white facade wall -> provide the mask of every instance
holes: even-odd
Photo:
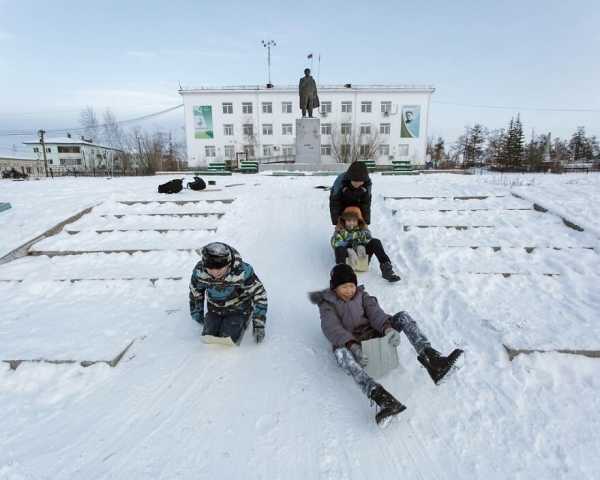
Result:
[[[103,169],[120,168],[119,154],[120,150],[100,145],[77,141],[73,139],[55,140],[49,139],[45,142],[46,154],[49,168],[57,169],[82,170]],[[35,158],[43,163],[44,158],[41,143],[37,142],[23,142],[32,149],[32,153]],[[59,147],[79,147],[79,152],[59,152]]]
[[[250,140],[243,135],[243,124],[252,124],[254,128],[256,158],[263,158],[263,145],[273,145],[273,156],[282,155],[284,145],[295,146],[295,120],[300,117],[298,91],[296,87],[277,87],[269,89],[257,86],[250,87],[185,90],[180,91],[183,98],[188,162],[192,165],[206,165],[211,162],[225,160],[225,146],[232,145],[235,152],[242,152]],[[332,112],[325,115],[316,110],[312,115],[320,119],[321,124],[332,124],[332,129],[339,128],[342,123],[351,123],[354,132],[358,132],[362,124],[370,124],[373,133],[378,132],[382,123],[390,123],[390,135],[378,134],[377,143],[389,146],[389,155],[377,155],[376,164],[390,164],[392,160],[409,160],[414,164],[425,164],[431,93],[435,90],[431,87],[355,86],[350,88],[321,86],[319,90],[320,102],[332,102]],[[418,138],[401,138],[401,116],[402,106],[420,106],[420,133]],[[193,107],[211,105],[214,138],[195,138]],[[386,117],[381,111],[381,102],[392,102],[391,113]],[[244,114],[241,107],[244,102],[252,102],[253,109],[252,114]],[[360,106],[362,101],[371,101],[371,113],[363,113]],[[352,113],[343,113],[341,104],[346,101],[352,102]],[[272,113],[262,113],[262,102],[272,102]],[[282,102],[292,102],[292,113],[282,113]],[[292,135],[282,135],[282,124],[292,124]],[[233,103],[233,114],[223,113],[223,103]],[[272,125],[273,135],[263,135],[263,124]],[[321,146],[333,144],[330,136],[322,135]],[[224,125],[233,125],[233,136],[224,135]],[[324,163],[336,163],[332,156],[321,156]],[[207,147],[214,147],[215,157],[207,156]]]

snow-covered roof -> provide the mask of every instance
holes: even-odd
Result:
[[[0,153],[0,160],[6,160],[27,161],[35,161],[38,159],[37,158],[30,156],[23,155],[5,154]]]
[[[85,145],[114,150],[120,150],[116,148],[108,146],[86,141],[80,138],[62,137],[46,138],[44,142],[47,145],[68,144]],[[40,140],[36,141],[26,141],[22,144],[31,145],[40,145]]]
[[[422,92],[433,93],[436,89],[431,85],[403,84],[353,84],[344,84],[318,85],[319,91],[368,91],[375,92],[379,91],[416,92]],[[183,88],[179,90],[180,94],[215,92],[234,91],[266,91],[285,92],[292,91],[297,92],[299,85],[272,85],[269,87],[265,84],[260,85],[219,86],[204,86],[193,88]]]

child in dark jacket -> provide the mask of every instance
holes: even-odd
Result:
[[[345,263],[348,256],[348,249],[352,248],[356,251],[358,247],[363,247],[370,260],[374,254],[378,259],[383,278],[391,282],[396,282],[401,279],[395,272],[390,259],[385,252],[382,244],[379,239],[373,238],[362,217],[359,207],[347,207],[340,217],[333,236],[331,240],[331,244],[334,249],[335,255],[336,263]]]
[[[338,365],[355,380],[365,394],[381,408],[375,417],[378,424],[386,418],[398,414],[406,408],[398,400],[367,374],[364,369],[368,363],[368,358],[363,354],[360,341],[379,336],[387,336],[390,344],[396,348],[400,342],[400,332],[404,332],[418,355],[418,360],[426,369],[432,380],[437,384],[450,370],[463,351],[457,348],[446,357],[432,348],[428,340],[408,313],[402,311],[392,316],[384,312],[378,304],[377,299],[366,292],[363,286],[357,286],[357,277],[351,267],[345,264],[338,264],[332,270],[330,276],[330,288],[319,292],[313,292],[309,295],[311,302],[318,305],[320,313],[322,331],[332,345]]]

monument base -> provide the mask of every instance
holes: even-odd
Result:
[[[309,164],[317,166],[321,165],[321,153],[320,149],[321,145],[320,119],[316,118],[308,118],[304,117],[296,120],[296,163],[301,164]]]

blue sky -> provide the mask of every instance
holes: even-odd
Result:
[[[414,83],[435,85],[430,134],[453,140],[468,125],[479,122],[491,128],[503,127],[519,111],[526,129],[568,137],[578,125],[584,125],[589,133],[600,135],[600,7],[598,0],[464,1],[325,1],[317,2],[261,1],[106,1],[100,2],[0,0],[0,133],[9,129],[55,128],[78,125],[79,111],[88,104],[100,112],[109,106],[120,120],[178,105],[177,85],[190,86],[266,83],[266,53],[259,40],[272,39],[278,43],[272,52],[272,83],[295,84],[307,62],[308,52],[321,53],[320,83]],[[180,128],[183,114],[180,110],[142,125],[148,127]],[[534,111],[529,109],[596,109],[592,112]],[[0,149],[16,139],[0,137]],[[485,108],[481,105],[509,107],[504,109]]]

